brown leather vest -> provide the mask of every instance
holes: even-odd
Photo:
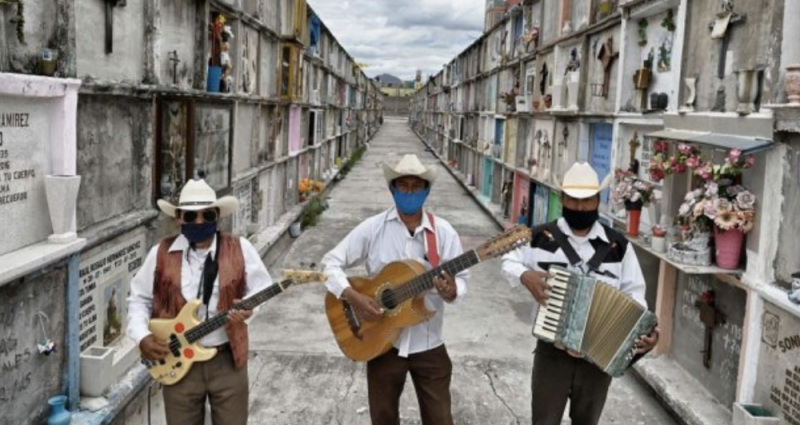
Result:
[[[181,292],[181,280],[182,258],[184,251],[168,252],[175,240],[176,236],[162,240],[158,249],[156,270],[154,280],[152,318],[171,319],[177,316],[181,309],[187,303]],[[246,277],[244,259],[239,238],[223,232],[217,242],[219,253],[219,299],[217,310],[221,312],[229,309],[234,303],[234,299],[243,299],[246,293]],[[240,368],[246,366],[248,355],[248,333],[246,324],[235,325],[228,323],[226,329],[232,351],[235,367]]]

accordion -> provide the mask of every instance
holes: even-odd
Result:
[[[552,276],[547,282],[551,288],[548,292],[549,297],[545,304],[541,304],[535,319],[533,334],[537,338],[579,353],[606,373],[614,377],[621,376],[628,367],[633,357],[632,353],[636,340],[641,336],[650,334],[657,323],[656,316],[630,297],[612,286],[588,276],[575,274],[561,267],[553,266],[549,271]]]

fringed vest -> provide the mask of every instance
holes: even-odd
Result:
[[[175,240],[176,236],[162,241],[159,247],[154,281],[152,318],[171,319],[177,316],[181,309],[187,303],[181,292],[181,280],[182,258],[184,251],[168,252]],[[234,299],[243,299],[246,293],[246,280],[244,259],[239,239],[229,234],[223,233],[217,241],[217,248],[219,252],[219,298],[217,310],[221,312],[226,311],[234,305]],[[235,324],[229,323],[225,326],[231,347],[235,366],[237,369],[245,366],[248,358],[248,339],[247,324]]]

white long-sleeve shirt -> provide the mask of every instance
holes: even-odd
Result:
[[[569,242],[582,260],[581,269],[571,266],[565,253],[552,241],[537,247],[525,246],[517,249],[505,255],[502,264],[502,273],[513,288],[521,285],[520,278],[523,273],[530,270],[535,271],[546,271],[547,267],[554,264],[560,265],[575,273],[584,274],[588,272],[585,265],[593,257],[595,250],[590,241],[598,238],[605,242],[610,243],[605,230],[601,224],[596,222],[588,234],[582,237],[574,234],[564,219],[560,218],[557,223],[560,230],[566,235]],[[599,270],[607,274],[589,273],[592,277],[604,281],[634,298],[637,302],[646,307],[645,294],[646,284],[632,244],[628,243],[622,258],[609,258],[600,265]],[[535,318],[538,308],[538,303],[534,300],[532,316]]]
[[[426,259],[425,230],[435,230],[439,255],[442,263],[464,253],[457,233],[447,221],[435,215],[433,228],[424,212],[421,226],[411,235],[404,223],[401,221],[395,208],[390,209],[365,220],[354,229],[332,250],[325,255],[322,261],[328,278],[326,285],[329,291],[339,299],[344,290],[350,286],[344,270],[365,261],[367,275],[372,276],[378,273],[389,263],[400,260],[415,260],[425,265],[427,269],[432,268]],[[444,301],[435,289],[424,292],[425,306],[436,314],[429,321],[404,329],[394,344],[402,357],[436,348],[443,344],[442,331],[443,323]],[[461,302],[467,292],[466,281],[469,275],[466,269],[455,276],[457,294],[453,303]]]
[[[147,327],[152,316],[153,288],[159,245],[155,245],[150,251],[143,265],[131,282],[131,292],[128,298],[128,318],[127,333],[137,344],[151,333]],[[169,252],[182,251],[181,284],[181,292],[185,300],[202,299],[200,284],[203,268],[207,255],[216,255],[217,243],[216,236],[208,250],[193,250],[185,237],[180,234],[169,248]],[[272,285],[272,280],[257,250],[245,238],[240,238],[240,242],[245,264],[246,288],[246,298]],[[227,342],[229,338],[223,326],[201,339],[201,344],[208,347],[218,346]],[[218,314],[217,308],[219,299],[219,277],[214,282],[213,291],[209,302],[207,318],[211,318]],[[206,306],[202,304],[197,310],[198,319],[206,320]],[[248,322],[255,317],[256,310]]]

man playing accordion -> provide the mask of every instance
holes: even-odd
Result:
[[[503,257],[502,272],[512,287],[523,286],[531,293],[536,301],[533,314],[535,318],[539,306],[547,303],[550,288],[547,282],[550,266],[562,266],[572,273],[587,275],[610,285],[631,297],[645,308],[645,281],[634,250],[622,234],[598,222],[599,214],[600,194],[607,182],[601,185],[595,171],[587,163],[576,163],[565,175],[562,191],[562,218],[533,229],[532,245],[517,249]],[[532,376],[532,425],[559,425],[568,401],[570,401],[570,416],[573,425],[594,425],[599,422],[612,378],[580,355],[540,339],[536,346]],[[651,334],[636,340],[634,361],[652,349],[658,341],[657,327]]]

